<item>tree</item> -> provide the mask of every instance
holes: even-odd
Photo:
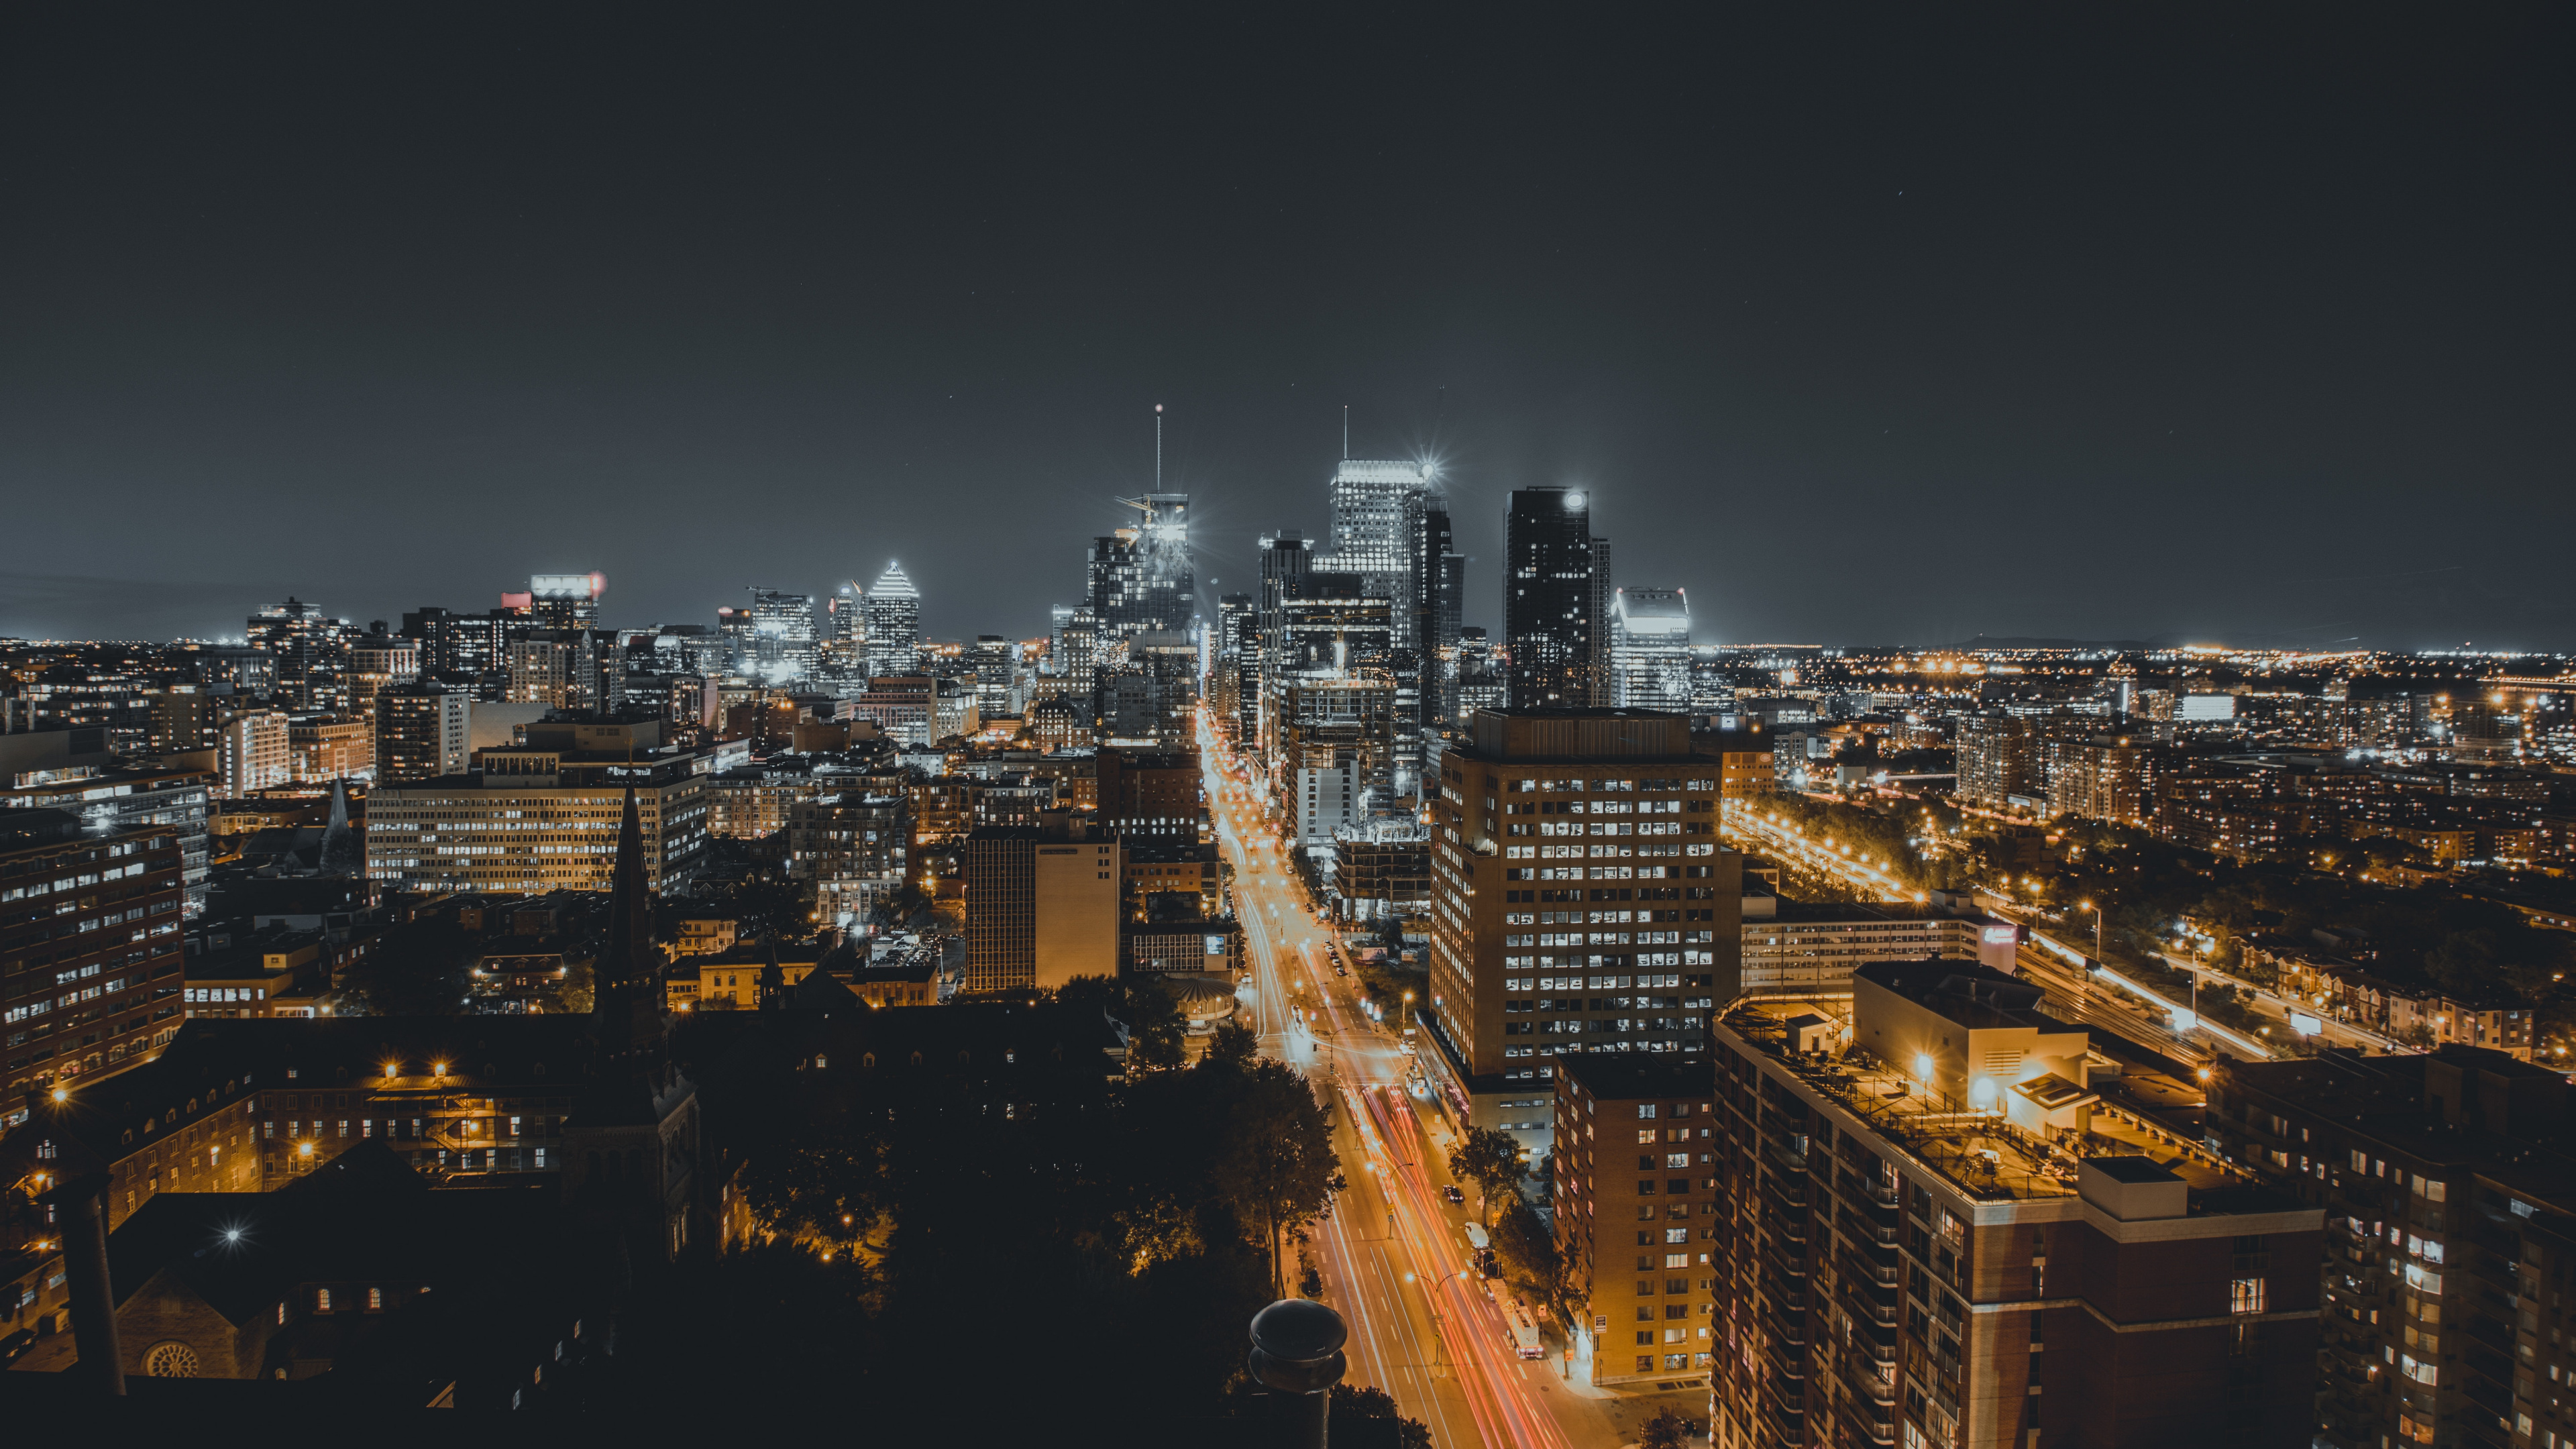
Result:
[[[1431,1449],[1432,1437],[1423,1422],[1401,1416],[1394,1399],[1381,1388],[1335,1384],[1328,1393],[1327,1441],[1346,1444],[1389,1444],[1382,1425],[1393,1421],[1395,1449]]]
[[[1506,1189],[1516,1189],[1529,1173],[1518,1143],[1507,1134],[1491,1128],[1470,1126],[1448,1155],[1448,1164],[1454,1176],[1475,1182],[1480,1187],[1480,1213],[1490,1225],[1492,1201]]]
[[[1508,1200],[1493,1229],[1491,1241],[1504,1268],[1528,1285],[1543,1299],[1553,1302],[1562,1297],[1563,1264],[1552,1236],[1531,1205],[1515,1197]]]
[[[1690,1439],[1701,1435],[1706,1425],[1670,1407],[1665,1407],[1652,1417],[1641,1429],[1640,1449],[1684,1449]]]
[[[1284,1296],[1282,1254],[1284,1237],[1302,1230],[1323,1214],[1333,1194],[1346,1185],[1337,1170],[1322,1109],[1308,1085],[1283,1063],[1259,1060],[1244,1075],[1243,1086],[1227,1113],[1224,1146],[1214,1167],[1214,1185],[1248,1225],[1261,1228],[1271,1262],[1273,1297]]]
[[[1123,1016],[1130,1030],[1129,1061],[1131,1069],[1162,1070],[1179,1067],[1185,1059],[1184,1043],[1186,1022],[1172,994],[1158,983],[1148,982],[1132,985],[1126,990]]]
[[[1230,1018],[1217,1025],[1200,1065],[1224,1069],[1240,1069],[1250,1064],[1258,1055],[1258,1036],[1250,1027],[1237,1020]]]

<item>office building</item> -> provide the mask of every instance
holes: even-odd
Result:
[[[0,810],[67,810],[88,829],[101,832],[164,828],[173,834],[179,851],[184,914],[193,917],[203,911],[209,884],[209,813],[220,776],[202,753],[154,764],[125,764],[101,747],[98,730],[44,732],[0,738]]]
[[[289,721],[290,777],[293,783],[308,784],[371,776],[374,766],[374,725],[364,717],[334,714],[291,717]]]
[[[4,1048],[9,1097],[0,1103],[0,1121],[14,1127],[23,1095],[59,1080],[120,1065],[166,1039],[180,1013],[181,924],[186,897],[180,828],[164,825],[90,826],[76,809],[53,806],[0,810],[0,954],[0,1050]]]
[[[1315,670],[1292,674],[1284,680],[1279,748],[1274,755],[1277,791],[1286,802],[1290,837],[1299,848],[1330,848],[1338,832],[1360,826],[1373,812],[1392,810],[1398,723],[1393,679],[1384,670]]]
[[[633,789],[638,803],[645,877],[654,890],[667,890],[694,875],[707,847],[707,752],[661,753],[662,721],[541,721],[527,726],[525,744],[484,748],[469,773],[376,787],[369,797],[365,839],[367,876],[387,887],[406,890],[541,893],[555,889],[606,890],[612,883],[625,790]]]
[[[623,696],[623,651],[616,647],[613,636],[593,630],[531,630],[509,642],[504,653],[505,684],[503,702],[518,704],[542,704],[555,709],[603,712],[613,711]]]
[[[1509,702],[1509,677],[1507,664],[1482,626],[1461,626],[1458,644],[1446,675],[1453,705],[1452,728],[1460,727],[1478,711],[1505,709]]]
[[[1415,545],[1409,527],[1411,513],[1429,489],[1423,466],[1414,462],[1342,459],[1328,485],[1333,518],[1331,551],[1310,564],[1315,571],[1356,574],[1364,590],[1405,604],[1395,625],[1399,647],[1408,647],[1415,631],[1414,594]]]
[[[1714,1158],[1714,1074],[1705,1052],[1685,1057],[1587,1054],[1565,1058],[1550,1090],[1519,1111],[1549,1108],[1555,1149],[1548,1183],[1556,1243],[1571,1285],[1571,1370],[1599,1388],[1709,1371],[1717,1356],[1718,1212]]]
[[[218,750],[220,724],[232,696],[214,694],[201,685],[182,685],[151,693],[147,698],[148,719],[144,751],[155,756]]]
[[[1516,708],[1564,708],[1590,705],[1598,680],[1603,626],[1598,586],[1606,577],[1606,569],[1598,569],[1590,528],[1589,495],[1582,490],[1551,487],[1514,490],[1506,525],[1503,650],[1508,662],[1510,704]]]
[[[1615,706],[1696,713],[1691,674],[1690,617],[1683,589],[1621,588],[1614,590],[1610,610],[1612,642],[1609,656]]]
[[[1123,838],[1199,841],[1204,813],[1203,782],[1199,758],[1195,752],[1158,752],[1103,746],[1095,757],[1100,828]]]
[[[217,732],[218,787],[223,797],[237,799],[289,783],[292,776],[293,756],[288,716],[279,710],[255,709],[234,714],[220,725]]]
[[[785,813],[787,867],[792,878],[813,883],[815,922],[846,927],[868,923],[876,907],[902,885],[906,869],[909,829],[907,798],[901,790],[889,788],[881,791],[850,790],[789,801]]]
[[[388,634],[381,620],[371,624],[369,634],[349,642],[348,709],[352,714],[372,718],[375,698],[384,690],[416,681],[420,674],[420,650],[416,641]]]
[[[965,991],[978,993],[1057,988],[1078,976],[1116,976],[1120,957],[1121,845],[1115,835],[1061,819],[1045,826],[979,828],[970,834],[960,851],[967,911]]]
[[[1147,631],[1131,637],[1123,647],[1124,661],[1107,665],[1097,673],[1094,708],[1102,741],[1129,748],[1165,751],[1187,750],[1193,742],[1199,677],[1199,650],[1184,634]]]
[[[1415,1014],[1429,1044],[1421,1057],[1444,1113],[1457,1123],[1525,1122],[1533,1117],[1501,1108],[1550,1080],[1563,1057],[1596,1051],[1678,1056],[1703,1050],[1710,1013],[1737,992],[1742,858],[1716,843],[1716,778],[1710,761],[1693,755],[1687,719],[1677,714],[1579,709],[1485,711],[1470,719],[1467,737],[1444,752],[1433,826],[1429,1000]],[[1544,1151],[1548,1129],[1543,1112],[1521,1137],[1534,1151]]]
[[[469,767],[471,697],[464,691],[441,685],[416,683],[389,688],[377,697],[375,716],[375,778],[381,783],[410,782],[463,773]]]
[[[1854,970],[1874,962],[1940,959],[1980,963],[2008,973],[2015,970],[2019,928],[1975,913],[1954,913],[1934,906],[1897,903],[1795,901],[1762,892],[1743,897],[1741,990],[1748,995],[1818,996],[1849,993]]]
[[[525,608],[536,627],[560,630],[587,630],[599,628],[598,601],[605,589],[605,574],[593,572],[584,574],[536,574],[531,576],[525,596],[504,595],[504,607]]]
[[[247,643],[265,652],[274,661],[277,693],[289,704],[300,710],[329,710],[343,705],[343,675],[348,663],[345,641],[350,632],[346,622],[321,615],[318,609],[291,596],[284,603],[265,608],[250,616],[246,625]]]
[[[2036,803],[2043,794],[2043,772],[2037,732],[2032,720],[1994,709],[1959,716],[1956,737],[1958,793],[1963,800],[1991,809]]]
[[[2323,1250],[2266,1246],[2271,1292],[2297,1282],[2299,1298],[2318,1307],[2319,1354],[2299,1385],[2315,1394],[2311,1443],[2333,1449],[2436,1444],[2520,1446],[2553,1449],[2576,1442],[2576,1405],[2565,1396],[2576,1375],[2576,1342],[2561,1327],[2576,1261],[2576,1166],[2566,1077],[2498,1051],[2449,1044],[2428,1055],[2367,1056],[2340,1050],[2311,1058],[2256,1062],[2221,1059],[2209,1085],[2205,1120],[2215,1148],[2323,1215]]]
[[[891,561],[865,595],[863,607],[866,623],[866,671],[871,680],[881,675],[912,675],[922,670],[920,594],[898,563]]]
[[[2313,1273],[2285,1274],[2273,1266],[2316,1262],[2322,1213],[2092,1108],[2086,1032],[2040,1013],[2038,989],[1984,968],[1935,962],[1874,964],[1855,972],[1851,998],[1754,998],[1716,1028],[1717,1123],[1713,1171],[1720,1209],[1713,1236],[1717,1444],[2166,1445],[2199,1441],[2297,1443],[2310,1431],[2317,1302]]]
[[[735,613],[741,642],[735,672],[772,687],[801,683],[814,672],[818,643],[811,595],[755,587],[748,589],[749,605]]]
[[[1187,523],[1189,495],[1159,492],[1120,502],[1141,512],[1139,523],[1094,539],[1086,567],[1087,603],[1098,623],[1100,646],[1104,653],[1141,632],[1188,633],[1196,614],[1194,569],[1188,554]]]

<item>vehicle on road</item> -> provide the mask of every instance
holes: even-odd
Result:
[[[1455,1205],[1464,1204],[1464,1195],[1462,1189],[1453,1183],[1444,1187],[1444,1195],[1449,1203]]]
[[[1526,1361],[1544,1358],[1544,1348],[1540,1339],[1538,1327],[1525,1303],[1516,1299],[1506,1308],[1506,1318],[1518,1356]]]
[[[1489,1235],[1481,1225],[1471,1222],[1464,1225],[1464,1235],[1473,1252],[1481,1256],[1491,1251]],[[1451,1192],[1458,1191],[1453,1185]]]

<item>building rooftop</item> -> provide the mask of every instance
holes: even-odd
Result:
[[[1639,1055],[1628,1053],[1587,1053],[1558,1059],[1561,1073],[1598,1099],[1618,1100],[1654,1098],[1708,1098],[1715,1088],[1715,1072],[1712,1060],[1701,1056]]]
[[[1906,1073],[1849,1044],[1854,1005],[1850,999],[1790,997],[1741,1000],[1716,1029],[1721,1041],[1731,1038],[1769,1057],[1802,1082],[1847,1111],[1972,1200],[2025,1201],[2076,1197],[2080,1171],[2086,1160],[2149,1160],[2187,1185],[2191,1213],[2275,1211],[2291,1204],[2244,1173],[2116,1114],[2095,1112],[2089,1133],[2047,1137],[2014,1124],[1999,1110],[1979,1110],[1926,1094]],[[1962,963],[1938,963],[1923,970],[1960,975]],[[2028,1025],[2033,1011],[1994,1024]],[[2040,1016],[2052,1030],[2081,1031]],[[2022,1085],[2046,1090],[2046,1078]],[[2003,1017],[2003,1007],[1975,1008]]]

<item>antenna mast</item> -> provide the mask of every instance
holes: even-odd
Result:
[[[1155,492],[1162,492],[1163,450],[1163,405],[1157,404],[1155,408],[1156,434],[1156,465]]]
[[[1347,462],[1350,456],[1348,439],[1349,429],[1349,405],[1345,404],[1344,411],[1344,417],[1342,459]]]

